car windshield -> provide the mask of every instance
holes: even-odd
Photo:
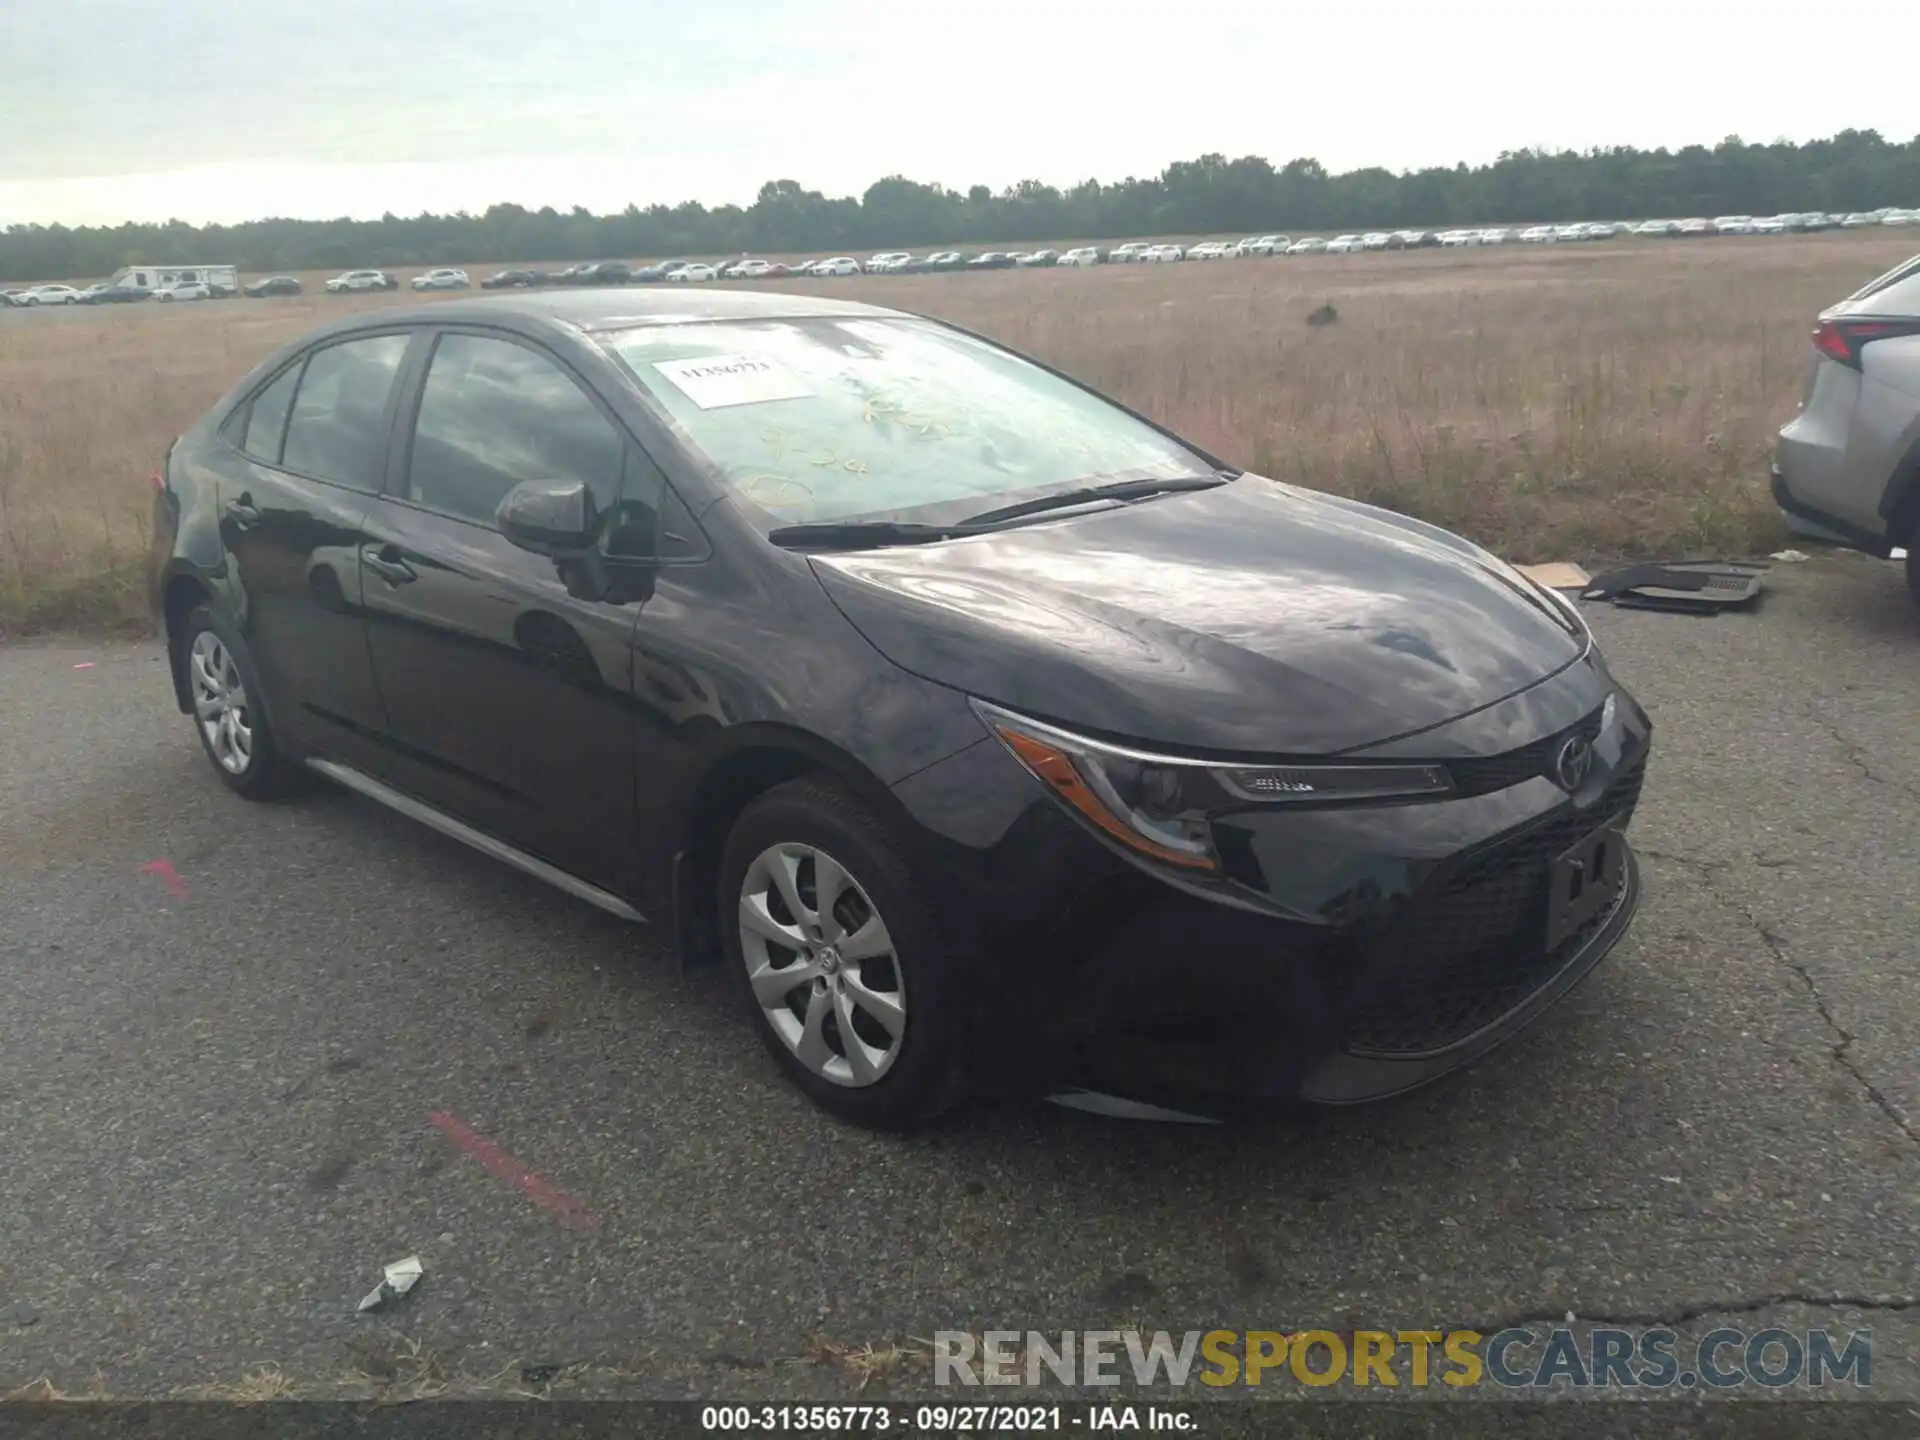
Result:
[[[1101,399],[1017,356],[934,323],[902,317],[847,316],[635,327],[601,339],[725,485],[782,524],[893,518],[943,521],[976,511],[983,500],[1014,499],[1098,480],[1208,476],[1213,469],[1203,458]]]

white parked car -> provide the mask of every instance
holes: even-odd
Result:
[[[375,269],[349,271],[325,282],[324,288],[327,293],[343,293],[397,289],[397,283],[383,271]]]
[[[1437,238],[1442,247],[1453,248],[1478,245],[1483,241],[1482,231],[1456,229],[1440,232]]]
[[[763,277],[771,271],[772,263],[766,260],[757,258],[745,258],[730,265],[721,273],[728,278],[739,279]]]
[[[905,252],[883,252],[874,255],[865,265],[867,273],[886,273],[899,270],[911,263],[913,259],[912,254]]]
[[[1076,268],[1096,266],[1102,263],[1100,251],[1095,247],[1087,246],[1073,248],[1062,254],[1057,262],[1059,266]]]
[[[863,268],[860,262],[849,256],[834,256],[814,262],[809,273],[817,276],[830,277],[849,276],[863,273]]]
[[[1490,227],[1479,232],[1481,244],[1504,244],[1509,237],[1509,230],[1503,227]]]
[[[82,292],[73,286],[62,284],[45,284],[28,288],[16,294],[13,301],[16,305],[29,307],[47,305],[70,305],[82,303]]]
[[[1223,242],[1205,241],[1191,247],[1187,252],[1188,260],[1205,261],[1227,258],[1232,248]]]
[[[1287,235],[1269,234],[1243,240],[1236,248],[1241,256],[1267,256],[1283,253],[1290,245],[1290,239]]]
[[[1637,236],[1659,238],[1669,237],[1678,233],[1678,222],[1667,220],[1653,220],[1649,219],[1631,227],[1631,233]]]
[[[152,298],[160,302],[209,300],[213,295],[209,286],[203,282],[177,282],[156,288],[153,292]]]
[[[1823,231],[1833,227],[1837,221],[1825,212],[1810,212],[1800,217],[1799,229],[1808,232]]]
[[[1722,235],[1750,235],[1754,233],[1754,223],[1751,216],[1739,215],[1716,217],[1712,222],[1711,227],[1714,233]]]
[[[1388,232],[1368,232],[1361,237],[1361,248],[1370,251],[1389,249],[1393,237]]]
[[[1679,236],[1686,237],[1702,236],[1711,232],[1710,222],[1703,218],[1693,217],[1678,221],[1674,233]]]
[[[1135,242],[1129,241],[1112,248],[1108,257],[1108,263],[1130,263],[1138,259],[1141,254],[1150,247],[1146,242]]]
[[[1187,258],[1185,250],[1180,246],[1172,244],[1156,244],[1148,247],[1139,254],[1138,258],[1141,263],[1173,263],[1182,261]]]
[[[1788,228],[1788,223],[1785,217],[1776,216],[1756,218],[1751,224],[1750,233],[1759,234],[1783,234]]]
[[[1537,225],[1528,227],[1521,231],[1519,238],[1524,243],[1553,243],[1556,238],[1556,228],[1550,225]]]
[[[1882,226],[1908,226],[1920,224],[1920,212],[1893,210],[1884,215],[1880,222]]]
[[[1325,253],[1352,253],[1361,250],[1363,245],[1363,237],[1356,234],[1339,235],[1325,244]]]
[[[1611,222],[1589,222],[1585,228],[1585,238],[1592,240],[1604,240],[1614,238],[1621,234],[1623,227]]]
[[[713,281],[718,278],[718,271],[711,265],[700,261],[683,265],[669,273],[665,278],[671,283],[704,283]]]
[[[1325,252],[1328,247],[1328,241],[1320,237],[1307,237],[1291,243],[1286,247],[1285,253],[1289,255],[1300,255]]]
[[[469,288],[471,282],[466,271],[456,268],[435,268],[411,279],[411,288],[416,291],[430,291],[464,289]]]

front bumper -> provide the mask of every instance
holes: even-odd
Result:
[[[1006,757],[991,743],[933,768],[895,790],[913,811],[965,816],[965,846],[943,846],[935,863],[966,892],[961,923],[977,927],[994,972],[982,989],[980,1068],[990,1090],[1047,1094],[1083,1108],[1114,1109],[1114,1099],[1191,1117],[1229,1118],[1309,1104],[1346,1105],[1396,1096],[1460,1069],[1527,1027],[1589,974],[1625,934],[1641,898],[1639,867],[1624,841],[1643,783],[1652,727],[1623,691],[1613,727],[1601,732],[1599,700],[1612,685],[1597,666],[1471,721],[1480,733],[1502,721],[1522,744],[1448,763],[1480,780],[1458,798],[1419,805],[1245,814],[1214,832],[1231,882],[1209,892],[1174,885],[1112,857],[1031,786],[993,767]],[[1608,902],[1549,947],[1557,859],[1601,830],[1620,837],[1621,860]],[[1575,729],[1592,737],[1597,768],[1572,796],[1539,771],[1537,758]],[[1029,802],[1014,813],[1013,788]],[[1409,740],[1426,751],[1442,740]]]
[[[1568,806],[1436,868],[1386,922],[1311,930],[1174,896],[1116,932],[1090,969],[1105,979],[1082,1014],[1083,1034],[1067,1049],[1059,1088],[1116,1097],[1204,1117],[1233,1118],[1297,1104],[1346,1105],[1387,1099],[1456,1072],[1523,1030],[1583,980],[1623,937],[1638,906],[1642,886],[1636,858],[1627,849],[1617,892],[1609,904],[1552,950],[1543,945],[1552,862],[1579,839],[1603,828],[1624,832],[1639,801],[1645,749],[1616,772],[1590,808]]]

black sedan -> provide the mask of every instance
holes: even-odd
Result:
[[[303,286],[297,278],[285,275],[267,277],[248,283],[242,287],[243,293],[247,298],[261,298],[295,296],[303,293]]]
[[[81,303],[92,305],[138,303],[150,299],[153,293],[150,288],[134,285],[114,285],[107,283],[100,283],[89,287],[81,293]]]
[[[1616,945],[1638,903],[1638,867],[1624,837],[1640,788],[1651,724],[1611,675],[1575,608],[1473,545],[1419,521],[1236,470],[1054,371],[938,322],[829,298],[677,288],[674,293],[507,295],[340,321],[277,353],[243,379],[166,455],[156,496],[152,586],[177,700],[221,782],[257,799],[321,775],[633,922],[650,917],[686,964],[721,963],[777,1063],[815,1101],[859,1123],[907,1127],[974,1092],[1043,1094],[1088,1108],[1206,1116],[1389,1096],[1458,1069],[1537,1017]]]
[[[555,273],[551,278],[555,284],[574,286],[593,286],[626,285],[634,282],[633,268],[624,262],[614,261],[596,261],[576,264]]]
[[[516,268],[503,270],[485,278],[480,283],[482,289],[522,289],[538,287],[550,283],[550,277],[541,270]]]

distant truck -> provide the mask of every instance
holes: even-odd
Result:
[[[236,267],[229,265],[140,265],[124,267],[114,272],[107,282],[108,286],[117,289],[137,289],[151,292],[174,287],[204,284],[213,298],[230,298],[238,293],[239,285]]]

